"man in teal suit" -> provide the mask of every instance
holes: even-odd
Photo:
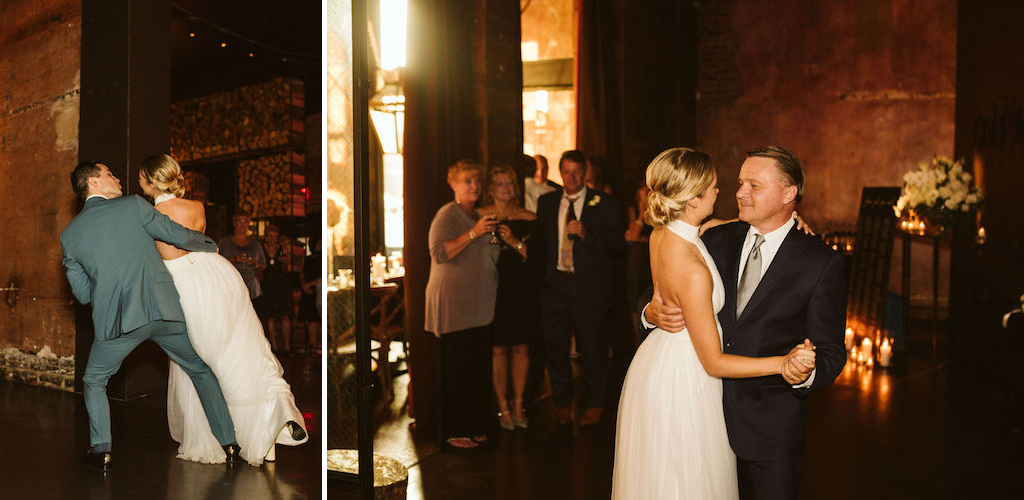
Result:
[[[191,376],[213,433],[225,450],[227,463],[240,462],[232,421],[217,379],[209,367],[197,355],[189,340],[177,290],[154,244],[154,240],[160,240],[187,250],[213,252],[217,247],[212,240],[201,233],[189,230],[172,221],[138,196],[122,197],[121,183],[101,162],[82,162],[71,173],[71,181],[77,196],[84,201],[83,209],[60,234],[64,266],[75,297],[83,304],[91,303],[95,335],[83,378],[85,403],[89,415],[91,447],[85,456],[86,461],[105,470],[111,467],[111,438],[109,404],[105,391],[109,378],[118,371],[124,358],[145,339],[152,339]]]

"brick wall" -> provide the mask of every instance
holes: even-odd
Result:
[[[78,158],[79,82],[81,24],[81,0],[4,0],[0,5],[0,74],[0,163],[5,172],[0,179],[0,226],[4,234],[0,241],[0,288],[12,282],[19,288],[16,303],[5,299],[0,306],[0,348],[5,349],[0,364],[0,373],[9,379],[68,390],[67,373],[73,373],[75,334],[73,299],[63,273],[58,234],[78,209],[67,175]],[[41,358],[34,353],[52,352],[57,358]]]
[[[952,155],[954,137],[957,1],[941,0],[924,4],[910,0],[807,2],[787,0],[718,0],[701,3],[699,8],[697,145],[717,162],[723,196],[718,205],[718,215],[734,217],[736,178],[746,150],[771,143],[789,146],[804,161],[807,176],[806,197],[799,210],[820,229],[855,223],[862,185],[902,185],[902,173],[934,155]]]

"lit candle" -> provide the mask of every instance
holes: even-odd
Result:
[[[889,338],[885,338],[882,343],[879,349],[879,364],[884,367],[890,366],[891,362],[891,344]]]
[[[900,226],[902,231],[907,231],[908,229],[908,221],[906,220],[902,220]]]
[[[978,244],[984,244],[986,241],[986,232],[984,227],[979,227],[977,233],[977,238],[976,240]]]
[[[861,344],[860,351],[861,355],[864,356],[865,361],[871,360],[873,357],[873,343],[871,339],[866,337],[863,340]]]
[[[845,332],[845,348],[849,351],[853,348],[854,338],[854,333],[852,328],[847,328]]]
[[[375,280],[383,280],[386,275],[386,265],[387,259],[379,253],[371,257],[371,277]]]

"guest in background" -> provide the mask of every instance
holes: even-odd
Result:
[[[322,265],[321,238],[318,234],[310,237],[307,243],[309,254],[304,259],[299,275],[302,292],[300,297],[297,320],[305,322],[307,330],[306,352],[310,355],[316,354],[319,348],[321,316],[320,302],[321,269]]]
[[[266,268],[266,258],[262,247],[259,242],[249,236],[249,228],[251,221],[250,215],[245,210],[238,210],[232,218],[234,234],[221,239],[218,245],[220,254],[230,261],[240,273],[249,292],[250,299],[255,303],[262,293],[258,275]]]
[[[607,170],[607,163],[603,158],[597,157],[587,157],[586,166],[585,182],[587,187],[592,190],[603,192],[609,194],[613,193],[611,185],[607,183],[605,175]]]
[[[534,170],[532,176],[524,176],[524,207],[529,211],[536,212],[537,208],[537,201],[540,196],[560,188],[560,185],[552,181],[548,180],[549,167],[547,158],[542,155],[537,155],[533,158],[534,162]]]
[[[431,259],[431,267],[425,294],[425,330],[440,338],[441,353],[440,360],[441,436],[450,447],[460,449],[474,448],[486,440],[490,411],[491,349],[491,325],[494,315],[498,278],[496,264],[499,252],[498,245],[488,243],[496,225],[494,217],[482,217],[474,208],[481,194],[482,166],[468,161],[460,161],[449,168],[447,180],[454,194],[454,200],[441,207],[432,220],[428,235],[428,246]]]
[[[291,318],[293,311],[292,281],[289,279],[290,267],[289,245],[282,244],[279,226],[270,223],[266,228],[262,244],[267,262],[260,281],[262,295],[257,310],[266,325],[266,331],[275,352],[280,352],[279,331],[282,335],[285,355],[291,355]]]
[[[627,208],[627,219],[629,226],[625,233],[626,249],[626,279],[625,294],[626,304],[631,316],[631,325],[638,324],[638,315],[634,306],[646,289],[652,285],[649,255],[649,238],[654,228],[645,222],[645,216],[647,209],[647,200],[650,189],[642,177],[635,192],[634,203]],[[633,340],[635,346],[638,340],[635,330],[631,329],[634,335]]]
[[[535,258],[540,249],[536,236],[538,228],[536,215],[519,205],[519,185],[514,170],[505,166],[496,166],[489,169],[488,192],[492,203],[478,210],[483,217],[493,216],[498,222],[497,232],[501,240],[498,262],[498,287],[492,332],[493,336],[493,384],[498,406],[499,425],[504,429],[527,428],[528,424],[523,401],[530,361],[529,345],[531,338],[539,329],[540,305],[538,296],[537,263],[539,259]],[[511,348],[512,404],[510,409],[508,399],[509,352]]]
[[[555,423],[561,427],[572,422],[573,380],[569,358],[570,333],[575,328],[579,347],[583,357],[588,390],[584,401],[585,409],[578,423],[583,427],[600,422],[606,401],[609,312],[611,288],[611,257],[624,248],[624,230],[620,206],[613,196],[585,187],[586,158],[582,152],[575,150],[562,153],[559,166],[565,188],[542,196],[537,203],[545,256],[542,304],[546,357],[556,411]]]

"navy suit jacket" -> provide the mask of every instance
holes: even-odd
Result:
[[[585,237],[575,241],[573,246],[574,282],[580,297],[589,298],[607,304],[611,275],[610,261],[613,254],[624,250],[624,227],[618,203],[611,195],[588,188],[581,213],[577,215],[585,230]],[[556,271],[559,256],[558,213],[563,190],[559,189],[543,195],[538,199],[537,213],[544,241],[544,281],[547,285]]]

